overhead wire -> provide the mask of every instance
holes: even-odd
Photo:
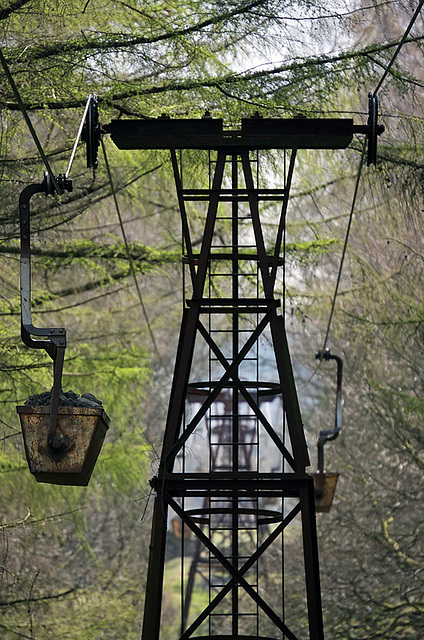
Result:
[[[103,139],[101,139],[101,143],[106,165],[107,172],[123,238],[130,266],[130,270],[134,281],[142,310],[148,329],[151,340],[162,367],[163,365],[158,347],[151,326],[144,303],[138,281],[136,275],[134,264],[130,251],[113,181],[109,163]],[[2,66],[24,118],[36,146],[39,152],[55,190],[59,195],[63,192],[52,169],[47,157],[42,147],[36,132],[33,126],[21,97],[2,51],[0,47],[0,62]],[[65,174],[65,178],[69,175],[81,135],[91,99],[91,94],[86,103],[84,113],[72,151],[70,160]]]
[[[416,20],[424,4],[424,0],[421,0],[401,40],[388,65],[387,66],[383,75],[378,83],[373,95],[375,96],[381,87],[386,78],[398,55]]]
[[[323,346],[321,353],[323,354],[327,347],[328,339],[335,308],[343,267],[347,249],[353,217],[357,199],[359,184],[364,163],[365,153],[367,142],[367,137],[364,141],[356,179],[354,193],[348,223],[341,259],[336,282],[335,290],[333,295],[330,313],[325,336]],[[419,4],[410,21],[396,49],[376,87],[372,95],[375,98],[390,71],[418,16],[424,4],[424,0],[420,0]]]
[[[13,93],[25,120],[31,135],[38,150],[55,190],[58,194],[62,194],[63,190],[59,185],[46,155],[42,147],[34,127],[30,119],[21,97],[1,48],[0,49],[0,62],[2,66],[13,92]]]
[[[163,366],[161,355],[156,342],[151,325],[143,299],[136,273],[133,259],[131,255],[130,249],[122,217],[114,183],[113,180],[105,145],[103,139],[100,139],[107,172],[113,198],[126,250],[130,267],[131,274],[134,281],[141,308],[154,349],[158,357],[161,366]]]
[[[345,239],[339,268],[336,283],[335,290],[333,295],[331,308],[323,345],[322,352],[325,352],[327,345],[330,329],[335,308],[335,305],[341,278],[345,258],[355,209],[361,175],[364,162],[366,147],[367,149],[367,141],[365,137],[363,144],[360,160],[356,178],[353,198],[351,206]]]

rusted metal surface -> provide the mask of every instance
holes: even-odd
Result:
[[[69,443],[65,449],[56,450],[49,446],[48,439],[50,416],[50,407],[26,406],[18,406],[17,411],[20,417],[24,441],[26,455],[30,471],[38,482],[67,485],[87,485],[91,476],[96,461],[101,449],[110,421],[106,413],[103,409],[80,407],[59,407],[57,417],[57,431]]]
[[[66,343],[66,330],[62,327],[41,328],[33,325],[31,307],[31,226],[30,201],[33,196],[40,193],[49,194],[71,192],[73,187],[69,175],[80,138],[83,132],[87,146],[87,166],[96,168],[97,164],[97,151],[100,141],[101,131],[98,120],[98,100],[96,96],[89,95],[66,173],[55,177],[45,157],[6,65],[5,69],[36,143],[48,169],[42,182],[29,185],[22,190],[19,200],[20,238],[20,289],[21,311],[21,338],[29,348],[44,349],[53,360],[54,370],[54,381],[51,396],[51,404],[48,409],[39,407],[17,407],[21,420],[28,462],[31,470],[37,480],[61,484],[87,484],[110,421],[103,410],[97,410],[91,415],[84,409],[58,409],[61,391],[62,374]]]
[[[315,490],[315,503],[317,512],[326,513],[330,511],[334,497],[339,476],[339,473],[321,472],[316,472],[318,473],[311,474],[314,480]]]
[[[27,460],[31,472],[37,481],[55,484],[76,485],[87,485],[91,475],[109,425],[109,418],[102,409],[78,407],[59,407],[63,365],[66,346],[66,330],[62,327],[45,328],[33,326],[31,308],[31,293],[30,202],[32,197],[39,193],[50,195],[53,191],[46,173],[43,183],[29,185],[21,192],[19,200],[21,255],[20,273],[21,315],[21,334],[23,342],[30,348],[44,349],[53,360],[54,378],[50,407],[30,406],[18,406],[17,410],[20,416]],[[66,176],[58,176],[57,180],[63,190],[72,191],[72,181]],[[96,106],[89,97],[87,108],[93,119],[96,114]],[[95,134],[92,130],[90,154],[95,155]],[[67,173],[68,175],[72,162],[72,157]],[[94,123],[87,128],[93,129]]]

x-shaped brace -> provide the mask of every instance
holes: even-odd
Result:
[[[184,511],[180,505],[171,497],[167,496],[168,503],[181,519],[201,541],[204,545],[217,559],[232,577],[230,581],[224,586],[209,605],[183,634],[179,640],[187,640],[225,596],[237,583],[244,589],[279,629],[283,631],[288,640],[298,640],[294,634],[261,596],[253,588],[244,577],[246,573],[300,511],[300,503],[298,503],[269,536],[264,542],[240,569],[235,568],[218,548],[213,543]]]

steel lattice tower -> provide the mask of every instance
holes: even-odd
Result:
[[[181,536],[181,606],[179,640],[195,638],[323,640],[323,632],[313,480],[306,472],[309,461],[280,302],[274,291],[282,256],[286,213],[297,148],[344,148],[350,143],[355,129],[352,120],[270,120],[255,118],[242,121],[241,130],[224,132],[221,120],[114,121],[106,128],[119,148],[170,148],[182,225],[185,267],[190,285],[186,294],[159,471],[152,483],[156,492],[151,539],[142,640],[160,640],[167,527],[170,517],[181,519],[180,531],[189,531],[194,543]],[[265,188],[258,167],[262,149],[283,149],[286,164],[284,182],[280,188]],[[189,187],[183,180],[183,155],[185,149],[207,150],[206,182]],[[207,605],[191,607],[195,576],[187,568],[194,553],[202,553],[207,567]],[[202,243],[198,253],[193,249],[192,228],[187,202],[197,202],[196,225],[202,224]],[[287,545],[302,557],[301,569],[293,578],[286,552]],[[263,400],[279,396],[282,408],[280,417],[265,411]],[[270,235],[266,215],[272,202],[278,203],[279,218]],[[263,376],[261,349],[270,361]],[[196,393],[198,402],[190,407],[189,396]]]

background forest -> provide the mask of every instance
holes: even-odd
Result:
[[[323,425],[333,426],[334,370],[329,364],[317,365],[313,355],[324,343],[345,360],[344,430],[327,454],[328,469],[342,472],[332,512],[317,516],[326,636],[329,640],[424,639],[423,393],[424,285],[423,16],[418,16],[389,72],[378,85],[419,3],[406,0],[233,0],[219,1],[1,0],[0,11],[1,48],[55,173],[65,172],[88,93],[100,96],[100,121],[129,117],[201,117],[206,110],[231,126],[255,112],[268,116],[353,117],[356,124],[367,122],[367,93],[378,88],[385,133],[379,140],[378,166],[362,169],[342,274],[331,324],[329,319],[363,144],[358,137],[346,151],[301,152],[288,211],[286,319],[301,404],[314,466],[316,437]],[[52,386],[51,362],[43,351],[27,349],[20,341],[18,195],[25,185],[42,180],[44,167],[4,74],[0,89],[0,236],[0,635],[7,640],[26,638],[35,640],[132,639],[139,638],[150,526],[149,478],[156,472],[181,314],[180,225],[169,156],[165,153],[118,151],[106,136],[105,145],[120,214],[118,216],[102,151],[97,172],[88,171],[82,147],[72,168],[73,193],[63,196],[33,199],[33,312],[36,325],[67,327],[68,345],[64,371],[64,388],[101,397],[112,423],[88,488],[37,485],[27,470],[16,405]],[[167,603],[169,638],[173,636],[173,592],[170,584]]]

